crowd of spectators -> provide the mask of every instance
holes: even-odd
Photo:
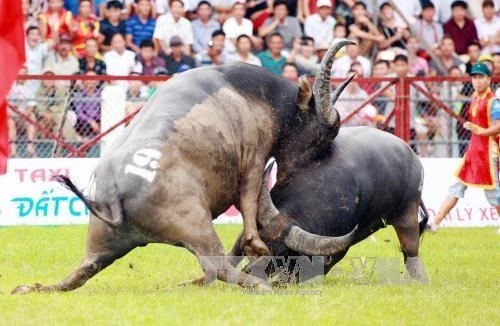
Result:
[[[343,78],[354,72],[363,77],[444,76],[465,76],[475,62],[482,61],[489,65],[495,76],[500,76],[500,0],[409,0],[401,1],[363,0],[108,0],[22,0],[26,35],[26,65],[21,74],[141,76],[172,75],[200,66],[219,65],[238,61],[257,65],[293,80],[302,75],[314,76],[323,55],[335,38],[348,38],[357,42],[339,53],[332,70],[332,76]],[[67,130],[62,135],[78,140],[89,138],[99,132],[100,104],[80,98],[84,96],[99,96],[102,82],[78,82],[69,96],[64,93],[64,84],[52,86],[47,82],[28,81],[14,85],[10,98],[30,97],[57,102],[60,107],[69,105],[71,114],[34,101],[25,101],[17,108],[44,121],[46,127],[54,131],[59,130],[63,120],[72,126],[74,132]],[[391,110],[386,101],[378,101],[354,115],[349,124],[379,125]],[[381,84],[372,87],[356,82],[342,95],[344,117]],[[412,119],[412,128],[415,139],[426,139],[430,133],[435,134],[435,119],[426,119],[427,105],[418,103],[413,110],[424,120]],[[123,85],[127,98],[129,111],[133,111],[134,101],[142,103],[151,95],[156,85],[140,82],[131,82]],[[22,119],[11,115],[11,136],[14,141]],[[453,94],[457,98],[470,96],[463,86]],[[25,127],[29,145],[37,135],[33,130]],[[389,89],[381,97],[394,98],[394,89]],[[33,149],[29,148],[30,155],[36,155]],[[418,149],[425,156],[426,149]],[[436,94],[439,88],[430,90]],[[12,151],[15,156],[15,141]]]

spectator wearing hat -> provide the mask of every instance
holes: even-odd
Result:
[[[418,35],[419,39],[423,39],[431,48],[437,48],[439,45],[443,36],[443,30],[442,25],[435,21],[435,13],[436,15],[435,5],[430,0],[426,0],[423,4],[421,13],[419,18],[414,25],[414,29]]]
[[[490,51],[495,45],[495,41],[496,35],[500,30],[500,17],[497,16],[495,12],[495,3],[491,0],[485,0],[482,4],[483,17],[479,17],[474,21],[477,31],[479,41],[485,52],[493,53]]]
[[[251,53],[252,47],[252,41],[248,35],[242,34],[237,38],[236,43],[236,53],[229,56],[228,61],[231,62],[243,62],[259,66],[263,66],[260,61],[256,56]]]
[[[104,62],[106,63],[107,71],[107,75],[118,76],[127,76],[134,71],[142,73],[142,65],[136,62],[136,54],[132,51],[126,49],[126,45],[125,40],[122,34],[116,33],[112,38],[111,44],[112,50],[105,53],[104,58]]]
[[[194,38],[193,43],[193,50],[196,54],[208,48],[208,44],[211,39],[212,33],[220,29],[220,24],[216,20],[212,18],[213,13],[213,9],[211,4],[207,1],[203,0],[204,1],[199,2],[196,10],[198,18],[192,21],[193,35]]]
[[[455,46],[456,53],[460,55],[466,54],[467,50],[467,45],[470,43],[479,41],[476,28],[474,22],[467,17],[467,12],[468,6],[466,2],[462,0],[458,0],[453,2],[451,6],[452,10],[452,18],[444,24],[443,31],[453,39]]]
[[[96,38],[88,38],[85,43],[85,56],[79,60],[79,68],[80,74],[84,74],[90,70],[94,71],[98,75],[106,75],[106,65],[102,58],[98,52],[98,44]]]
[[[142,41],[140,48],[139,61],[142,65],[142,75],[146,76],[150,76],[154,75],[155,69],[160,68],[165,68],[166,63],[165,63],[164,59],[160,57],[155,55],[154,45],[152,41]]]
[[[264,68],[268,70],[277,75],[280,75],[283,67],[287,61],[285,57],[282,53],[284,46],[283,36],[278,33],[272,33],[267,38],[267,50],[263,52],[260,52],[257,56],[260,60]]]
[[[159,49],[166,55],[170,55],[169,41],[174,36],[179,36],[183,43],[183,50],[185,54],[190,55],[191,53],[191,47],[194,43],[193,28],[191,22],[184,17],[185,11],[184,2],[180,0],[172,0],[170,4],[170,12],[167,13],[158,17],[154,35],[154,41]]]
[[[438,230],[439,225],[444,218],[464,195],[467,188],[472,187],[483,189],[488,202],[496,208],[498,214],[500,214],[500,191],[498,169],[498,135],[500,131],[500,101],[495,96],[490,88],[491,80],[491,70],[483,63],[476,63],[471,70],[471,76],[474,92],[468,110],[469,121],[464,124],[464,128],[472,132],[469,145],[456,174],[458,181],[450,187],[448,196],[444,199],[436,216],[429,219],[427,229],[434,233]]]
[[[56,44],[58,41],[58,37],[63,34],[71,36],[72,31],[71,27],[73,23],[73,17],[72,13],[64,8],[63,4],[63,0],[49,0],[47,10],[40,14],[38,18],[43,39],[48,40],[53,40]]]
[[[330,44],[332,43],[333,39],[333,29],[337,21],[332,17],[332,5],[331,0],[317,0],[317,12],[309,16],[305,19],[304,26],[304,35],[314,38],[314,43],[319,44],[324,42]]]
[[[111,39],[114,34],[119,33],[125,36],[126,34],[126,25],[124,21],[120,19],[121,13],[123,7],[120,1],[116,0],[111,0],[106,3],[106,19],[102,20],[100,25],[99,30],[98,42],[101,50],[105,52],[111,50]]]
[[[79,64],[78,60],[72,53],[72,41],[69,35],[63,35],[59,37],[59,42],[56,47],[56,51],[50,51],[44,63],[44,70],[49,70],[53,71],[57,75],[70,75],[75,74],[79,72]]]
[[[288,16],[288,10],[286,2],[279,0],[274,3],[274,13],[272,17],[267,18],[264,22],[263,26],[259,27],[258,35],[261,37],[265,37],[273,33],[278,33],[283,36],[284,47],[289,50],[293,47],[293,39],[302,37],[302,33],[298,19],[296,17]]]
[[[304,23],[305,21],[309,16],[318,12],[318,0],[300,0],[298,1],[297,12],[297,17],[299,21]],[[333,8],[336,4],[337,6],[344,5],[346,6],[343,1],[340,1],[330,0],[331,4],[331,8]]]
[[[218,30],[213,33],[208,49],[201,52],[197,54],[195,58],[198,66],[206,66],[221,65],[227,63],[228,59],[228,55],[225,49],[225,34],[222,30]]]
[[[183,53],[183,47],[184,45],[182,39],[178,36],[173,36],[169,42],[170,53],[171,54],[164,56],[165,66],[169,75],[173,75],[177,73],[182,71],[191,69],[195,67],[195,62],[193,58]]]
[[[137,14],[127,19],[126,24],[126,43],[129,48],[138,54],[140,51],[140,45],[142,41],[149,40],[153,40],[153,34],[155,30],[156,23],[152,16],[152,6],[150,0],[136,0],[136,10]]]

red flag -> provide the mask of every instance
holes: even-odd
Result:
[[[6,169],[9,147],[6,98],[11,87],[25,61],[24,36],[23,19],[20,0],[0,0],[0,71],[1,75],[0,82],[0,174],[6,173]]]

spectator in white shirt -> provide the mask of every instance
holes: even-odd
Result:
[[[316,13],[309,16],[305,19],[304,26],[304,34],[314,39],[315,44],[326,43],[330,44],[333,40],[333,29],[337,21],[332,17],[332,4],[330,0],[317,0],[317,7],[318,9]]]
[[[357,43],[346,47],[346,55],[343,56],[335,60],[332,67],[332,75],[336,77],[345,77],[348,72],[350,68],[352,63],[356,61],[360,63],[363,67],[364,77],[369,77],[371,70],[371,64],[369,59],[360,55],[359,41],[355,39],[352,40]]]
[[[426,41],[428,45],[436,49],[439,45],[443,36],[443,29],[442,25],[438,23],[434,20],[435,16],[435,6],[432,2],[428,0],[422,6],[422,11],[420,17],[414,25],[414,28],[419,38],[420,38]]]
[[[495,3],[491,0],[485,0],[482,4],[483,17],[477,18],[474,22],[476,26],[478,37],[484,53],[491,53],[491,49],[495,44],[495,38],[496,34],[500,29],[500,17],[496,16],[495,11]]]
[[[193,50],[196,54],[208,48],[208,43],[211,39],[212,33],[220,29],[220,24],[216,20],[212,18],[213,10],[212,5],[208,1],[204,0],[199,2],[197,9],[198,18],[192,21],[193,33],[194,39],[193,46]]]
[[[42,73],[43,65],[44,60],[50,50],[50,46],[48,42],[42,42],[40,29],[35,26],[31,26],[27,29],[26,36],[26,65],[28,74],[33,74],[37,75]]]
[[[126,46],[125,40],[122,34],[117,33],[112,36],[111,44],[112,50],[108,51],[104,56],[104,61],[106,64],[106,70],[108,75],[117,76],[128,76],[130,73],[135,72],[142,73],[142,65],[136,61],[136,54],[132,51],[126,49],[125,44]]]
[[[242,62],[259,66],[262,66],[260,59],[251,53],[252,46],[252,42],[249,36],[245,34],[242,34],[236,38],[236,53],[229,57],[229,62]]]
[[[191,47],[194,41],[192,23],[184,17],[185,12],[183,0],[172,0],[170,4],[170,12],[160,16],[157,20],[153,36],[154,40],[157,45],[166,56],[170,54],[169,42],[172,36],[179,36],[184,43],[184,47],[183,49],[186,54],[191,54]]]
[[[223,25],[223,30],[226,34],[226,48],[229,53],[234,52],[237,38],[241,35],[245,35],[249,36],[252,41],[254,46],[261,47],[262,45],[262,41],[260,38],[253,36],[253,24],[251,20],[244,17],[246,12],[246,8],[244,3],[240,2],[236,2],[233,6],[232,11],[232,16],[227,19]]]

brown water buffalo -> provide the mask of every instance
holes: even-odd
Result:
[[[136,247],[152,243],[165,243],[184,247],[196,255],[206,276],[203,283],[217,279],[251,285],[266,285],[265,281],[237,271],[228,261],[224,254],[222,245],[212,225],[212,220],[235,203],[242,213],[245,224],[240,246],[250,255],[269,255],[268,249],[259,236],[256,226],[258,199],[261,190],[262,172],[268,159],[273,155],[282,167],[282,178],[286,178],[305,162],[325,154],[339,129],[339,116],[330,100],[330,71],[335,55],[339,49],[353,42],[342,40],[331,46],[324,58],[313,86],[304,78],[296,84],[256,66],[239,63],[225,66],[194,69],[180,74],[161,86],[141,111],[115,142],[107,155],[101,158],[94,172],[93,190],[87,198],[66,178],[60,176],[59,181],[79,196],[91,211],[86,254],[82,264],[62,282],[47,286],[18,286],[13,293],[25,293],[35,291],[68,291],[78,288],[97,273]],[[351,79],[347,79],[332,95],[335,100]]]

